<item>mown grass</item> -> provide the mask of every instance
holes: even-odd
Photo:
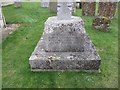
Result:
[[[43,32],[44,27],[44,23],[48,17],[56,15],[55,13],[51,12],[46,8],[42,8],[40,7],[40,3],[23,3],[23,7],[21,8],[16,8],[13,6],[8,6],[3,8],[3,11],[6,18],[7,23],[21,23],[21,26],[12,34],[5,40],[3,41],[2,46],[2,74],[3,72],[2,78],[2,82],[3,88],[117,88],[118,86],[118,17],[117,12],[115,18],[112,20],[110,32],[101,32],[96,30],[91,27],[93,17],[89,17],[81,16],[81,10],[77,8],[77,12],[73,15],[79,16],[83,19],[85,23],[85,27],[87,32],[95,46],[101,58],[101,65],[100,67],[101,73],[97,73],[81,72],[83,71],[77,72],[71,71],[70,73],[69,71],[63,72],[34,72],[34,73],[30,71],[29,62],[29,58],[35,47],[41,36]]]

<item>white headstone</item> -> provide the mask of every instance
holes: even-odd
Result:
[[[4,26],[6,25],[5,21],[2,11],[2,5],[0,1],[0,28],[6,27]]]
[[[72,2],[61,2],[64,0],[58,0],[57,14],[58,20],[70,20],[72,15]]]
[[[41,7],[49,7],[49,0],[41,0]]]
[[[72,12],[75,13],[76,11],[76,3],[77,2],[73,1],[72,6]]]

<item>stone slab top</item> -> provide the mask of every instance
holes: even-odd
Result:
[[[72,23],[75,22],[73,23],[78,22],[82,22],[84,25],[83,19],[82,21],[81,17],[72,16],[70,20],[59,20],[58,21],[57,16],[52,16],[54,17],[49,17],[45,23],[45,24],[50,23],[48,24],[53,23],[51,24],[57,23],[62,24],[65,23],[63,24]]]

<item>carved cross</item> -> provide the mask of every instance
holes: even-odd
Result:
[[[72,11],[72,3],[70,2],[65,1],[67,2],[63,2],[63,0],[58,0],[57,14],[58,21],[59,20],[70,20],[71,19]]]

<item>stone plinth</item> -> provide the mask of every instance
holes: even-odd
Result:
[[[82,15],[85,16],[94,16],[95,14],[96,3],[94,2],[82,2]]]
[[[51,17],[46,21],[45,26],[44,32],[41,38],[31,56],[29,59],[29,63],[32,71],[38,71],[36,70],[42,71],[46,70],[50,71],[63,70],[98,70],[100,65],[100,58],[90,39],[86,33],[83,20],[79,17],[72,17],[74,16],[70,17],[73,19],[69,20],[57,20],[57,17]]]
[[[112,19],[114,17],[116,10],[117,2],[99,2],[99,6],[98,15],[101,16],[108,17],[106,18]]]
[[[45,28],[44,32],[45,36],[44,39],[45,37],[45,51],[52,52],[72,52],[83,51],[84,49],[84,43],[85,31],[83,29],[84,24],[82,20],[81,20],[77,17],[73,17],[72,19],[68,20],[57,20],[57,18],[56,17],[52,17],[48,19],[45,24]]]

